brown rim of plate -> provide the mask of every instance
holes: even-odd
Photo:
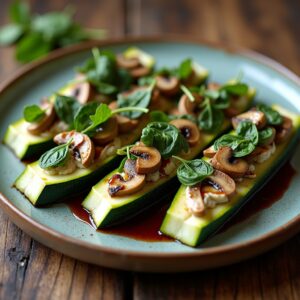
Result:
[[[210,257],[216,255],[231,255],[235,254],[239,251],[249,250],[256,247],[258,251],[248,251],[257,254],[258,254],[290,238],[300,230],[300,215],[294,218],[285,224],[267,233],[262,235],[258,238],[232,245],[203,248],[199,252],[185,253],[180,253],[150,252],[125,250],[112,248],[93,244],[85,241],[81,241],[58,232],[34,220],[24,213],[13,204],[0,192],[0,205],[4,210],[13,220],[17,217],[28,225],[32,225],[35,230],[39,233],[47,236],[53,241],[57,242],[64,240],[73,246],[83,248],[87,248],[93,251],[100,251],[104,254],[127,257],[138,258],[160,258],[164,259],[171,258],[189,258]],[[132,43],[149,43],[160,42],[189,43],[207,46],[217,49],[244,56],[273,69],[295,83],[300,87],[300,78],[294,73],[279,63],[259,53],[236,46],[214,43],[198,39],[178,36],[156,37],[131,37],[116,39],[110,39],[103,41],[92,41],[69,47],[57,50],[47,56],[22,68],[11,78],[0,85],[0,93],[2,93],[30,72],[49,62],[77,52],[85,51],[94,46],[109,46]],[[264,243],[266,246],[261,249]]]

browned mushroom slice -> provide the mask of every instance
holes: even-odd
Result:
[[[116,174],[112,176],[108,183],[108,193],[109,193],[111,197],[118,196],[124,196],[132,194],[142,189],[146,181],[146,176],[144,175],[140,175],[135,172],[135,167],[136,161],[129,159],[128,159],[125,164],[124,169],[125,173],[126,173],[124,177],[120,174]]]
[[[178,105],[178,110],[180,114],[194,114],[197,107],[197,103],[196,101],[192,102],[188,97],[187,95],[183,94],[180,99]]]
[[[34,135],[38,135],[44,132],[50,128],[53,124],[54,123],[56,118],[56,114],[55,109],[53,104],[49,102],[43,102],[41,106],[45,110],[45,114],[41,120],[35,123],[31,123],[27,128],[28,132]]]
[[[195,145],[199,142],[200,138],[200,132],[196,124],[189,120],[185,119],[176,119],[174,120],[173,120],[169,123],[171,124],[178,128],[189,144],[190,146],[194,146]]]
[[[202,216],[205,212],[205,207],[200,188],[202,186],[198,185],[195,185],[197,186],[191,186],[186,188],[186,198],[185,205],[189,212],[196,216]]]
[[[241,177],[248,171],[249,167],[249,166],[246,160],[239,158],[233,158],[233,150],[229,147],[221,147],[217,152],[213,158],[212,157],[211,163],[215,169],[219,170],[227,174],[232,177],[237,178]]]
[[[117,101],[113,101],[108,105],[111,110],[114,110],[118,108],[118,106]]]
[[[117,118],[115,117],[111,117],[97,129],[97,133],[92,138],[95,143],[96,144],[102,146],[100,145],[105,145],[110,142],[116,137],[118,133],[118,129]]]
[[[275,141],[278,145],[279,144],[285,141],[290,135],[292,131],[293,125],[292,121],[290,118],[283,116],[283,120],[282,124],[276,127],[276,132]]]
[[[91,100],[92,100],[95,95],[93,88],[89,82],[85,81],[85,76],[81,74],[78,74],[75,79],[80,81],[72,88],[72,89],[70,92],[70,96],[72,96],[77,99],[79,103],[84,104]]]
[[[213,190],[210,190],[209,186],[211,186],[214,190],[214,192],[218,191],[223,193],[228,196],[232,195],[235,192],[236,188],[236,184],[234,180],[229,176],[225,173],[219,170],[214,170],[213,174],[209,176],[208,177],[204,182],[202,186],[202,192],[213,192]]]
[[[159,75],[160,76],[156,76],[156,87],[164,94],[168,96],[172,96],[178,93],[180,85],[180,82],[177,77],[173,76],[167,77],[169,76],[165,76]]]
[[[126,69],[132,69],[136,68],[140,66],[140,62],[138,58],[135,57],[131,58],[125,58],[124,55],[120,54],[118,55],[117,56],[117,63],[119,67]]]
[[[131,70],[130,69],[130,74],[133,78],[137,79],[141,77],[147,76],[151,71],[151,69],[143,66],[142,66],[135,68]]]
[[[73,130],[74,131],[60,133],[54,137],[54,142],[58,144],[63,144],[67,143],[71,138],[72,140],[70,147],[73,153],[75,160],[80,161],[82,165],[86,168],[88,168],[93,162],[95,155],[95,149],[93,144],[91,140],[87,135],[77,132]]]
[[[221,85],[219,83],[213,82],[209,82],[207,86],[208,90],[211,90],[216,91],[220,89]]]
[[[204,150],[203,153],[204,156],[209,158],[213,158],[217,151],[215,151],[214,146],[210,146],[210,147]]]
[[[235,116],[237,117],[232,118],[232,124],[234,128],[237,128],[238,124],[243,121],[248,120],[252,122],[256,125],[258,129],[261,129],[266,126],[267,122],[267,120],[264,113],[260,111],[256,110],[250,110],[242,114]]]
[[[134,129],[138,124],[138,120],[134,120],[124,116],[117,114],[116,116],[118,127],[118,132],[123,133],[127,133]]]
[[[130,149],[130,153],[138,157],[136,161],[135,169],[138,174],[147,174],[152,173],[158,170],[160,166],[161,162],[161,157],[160,153],[156,148],[143,146],[135,146]]]

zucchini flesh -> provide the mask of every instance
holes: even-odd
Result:
[[[22,174],[16,179],[14,186],[28,198],[33,205],[38,206],[53,203],[68,197],[84,191],[89,188],[98,181],[102,177],[116,167],[117,167],[120,162],[120,157],[117,155],[113,155],[101,161],[100,161],[89,168],[83,169],[77,169],[72,174],[64,175],[50,175],[40,168],[38,162],[31,163],[27,166]],[[131,133],[120,135],[122,145],[130,144],[136,141],[140,136],[142,130],[147,122],[147,117],[143,117],[138,125]]]
[[[34,135],[30,134],[27,130],[28,123],[23,118],[11,124],[10,124],[5,134],[3,142],[12,150],[18,158],[23,159],[29,159],[33,157],[37,157],[55,145],[52,140],[53,134],[47,131],[40,135]],[[69,84],[59,90],[58,93],[65,95],[68,95],[68,93],[74,84]],[[54,94],[49,99],[50,101],[54,101]]]
[[[290,153],[297,143],[297,138],[300,133],[300,117],[278,106],[273,107],[282,114],[292,119],[294,127],[293,132],[287,141],[279,145],[276,145],[276,152],[267,160],[260,164],[255,164],[257,177],[254,179],[245,178],[242,182],[236,183],[237,190],[234,196],[230,197],[230,201],[223,204],[219,204],[214,208],[207,209],[204,217],[197,217],[189,214],[185,207],[185,186],[181,185],[170,207],[167,212],[160,229],[162,233],[171,237],[187,245],[195,247],[199,245],[218,230],[228,219],[238,212],[241,207],[257,192],[262,188],[288,158]]]

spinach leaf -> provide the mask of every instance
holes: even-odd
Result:
[[[29,7],[27,3],[23,1],[14,1],[9,8],[9,14],[11,21],[12,21],[17,24],[24,25],[26,25],[30,23],[30,17],[31,19],[30,11]]]
[[[28,122],[33,123],[37,122],[42,119],[45,115],[44,109],[43,111],[38,105],[29,105],[24,108],[24,113],[23,111],[24,119]]]
[[[206,105],[199,115],[198,120],[198,126],[202,129],[206,131],[213,132],[218,131],[221,127],[223,123],[224,119],[224,115],[222,111],[213,107],[208,101]]]
[[[152,122],[145,127],[142,132],[141,141],[147,146],[152,146],[156,148],[161,154],[163,158],[168,158],[181,152],[182,151],[187,151],[189,147],[185,139],[178,129],[174,126],[163,122]]]
[[[237,134],[247,140],[249,140],[255,145],[257,145],[259,140],[259,136],[257,128],[255,124],[248,120],[246,120],[241,122],[240,122],[236,129]]]
[[[150,121],[153,122],[167,122],[167,124],[170,120],[170,119],[164,112],[160,111],[151,111],[150,114]]]
[[[79,108],[77,112],[74,117],[74,127],[77,132],[81,132],[82,131],[86,128],[90,126],[92,122],[90,118],[89,117],[90,115],[94,115],[99,105],[99,103],[95,102],[90,102],[92,103],[87,103],[87,104]]]
[[[71,138],[68,143],[60,145],[51,149],[43,154],[40,158],[39,161],[39,166],[44,169],[56,167],[63,165],[65,161],[68,157],[69,151],[69,145],[71,144],[72,140]]]
[[[124,91],[129,89],[133,81],[133,79],[129,72],[125,69],[120,68],[117,70],[118,74],[118,87],[119,91]]]
[[[176,71],[177,75],[179,79],[187,79],[191,74],[193,70],[192,65],[192,60],[188,58],[183,61],[182,61],[180,65]]]
[[[98,93],[106,95],[110,95],[116,93],[118,90],[119,89],[115,86],[108,83],[101,82],[95,81],[92,79],[88,81],[96,88],[96,89]]]
[[[247,85],[243,83],[238,82],[236,83],[232,83],[234,84],[229,83],[225,85],[223,85],[220,89],[221,91],[225,91],[230,94],[233,95],[239,96],[243,96],[243,95],[247,94],[248,90],[248,85]]]
[[[142,77],[138,79],[138,85],[140,86],[144,86],[151,85],[152,81],[153,83],[154,77],[152,76],[144,76],[146,77]]]
[[[17,24],[9,24],[1,28],[0,29],[0,45],[7,46],[15,43],[22,36],[24,32],[23,27]]]
[[[125,107],[132,107],[147,108],[149,105],[151,100],[153,87],[154,87],[155,81],[151,84],[151,86],[138,89],[128,95],[125,95],[119,94],[117,99],[118,107],[122,108]],[[135,119],[140,117],[141,116],[143,112],[141,111],[126,111],[128,112],[124,112],[121,114],[131,119]]]
[[[229,94],[224,91],[220,91],[218,97],[214,99],[213,106],[214,104],[214,108],[219,109],[223,109],[221,110],[228,108],[230,105],[230,99],[228,95]]]
[[[259,135],[259,139],[258,144],[261,145],[263,144],[272,137],[274,133],[273,134],[273,129],[270,127],[268,127],[264,129],[259,131],[258,133]]]
[[[178,167],[177,172],[177,176],[180,182],[185,185],[187,186],[191,186],[195,185],[199,183],[212,174],[214,170],[212,166],[207,162],[201,159],[196,159],[189,161],[188,161],[176,156],[172,156],[175,158],[181,161],[183,163]]]
[[[81,106],[77,100],[75,98],[57,94],[55,100],[54,105],[56,113],[60,119],[70,126],[70,128],[73,128],[74,117]]]
[[[258,110],[264,113],[267,119],[268,123],[268,124],[273,125],[280,125],[283,121],[283,119],[281,115],[277,111],[273,109],[269,106],[265,104],[258,104],[257,106]]]

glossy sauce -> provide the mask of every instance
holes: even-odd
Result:
[[[171,241],[172,239],[161,234],[159,231],[161,224],[168,208],[168,204],[164,204],[159,206],[155,206],[151,209],[132,219],[124,223],[111,228],[98,230],[103,233],[112,234],[128,237],[133,239],[151,242],[156,242]],[[231,219],[222,229],[223,232],[230,227],[250,217],[261,210],[269,207],[282,197],[289,186],[293,177],[296,173],[290,163],[286,163],[263,189],[240,210],[238,214]],[[83,209],[81,205],[84,197],[82,197],[66,202],[75,217],[79,220],[84,222],[94,227],[92,221],[89,216],[88,212]]]

